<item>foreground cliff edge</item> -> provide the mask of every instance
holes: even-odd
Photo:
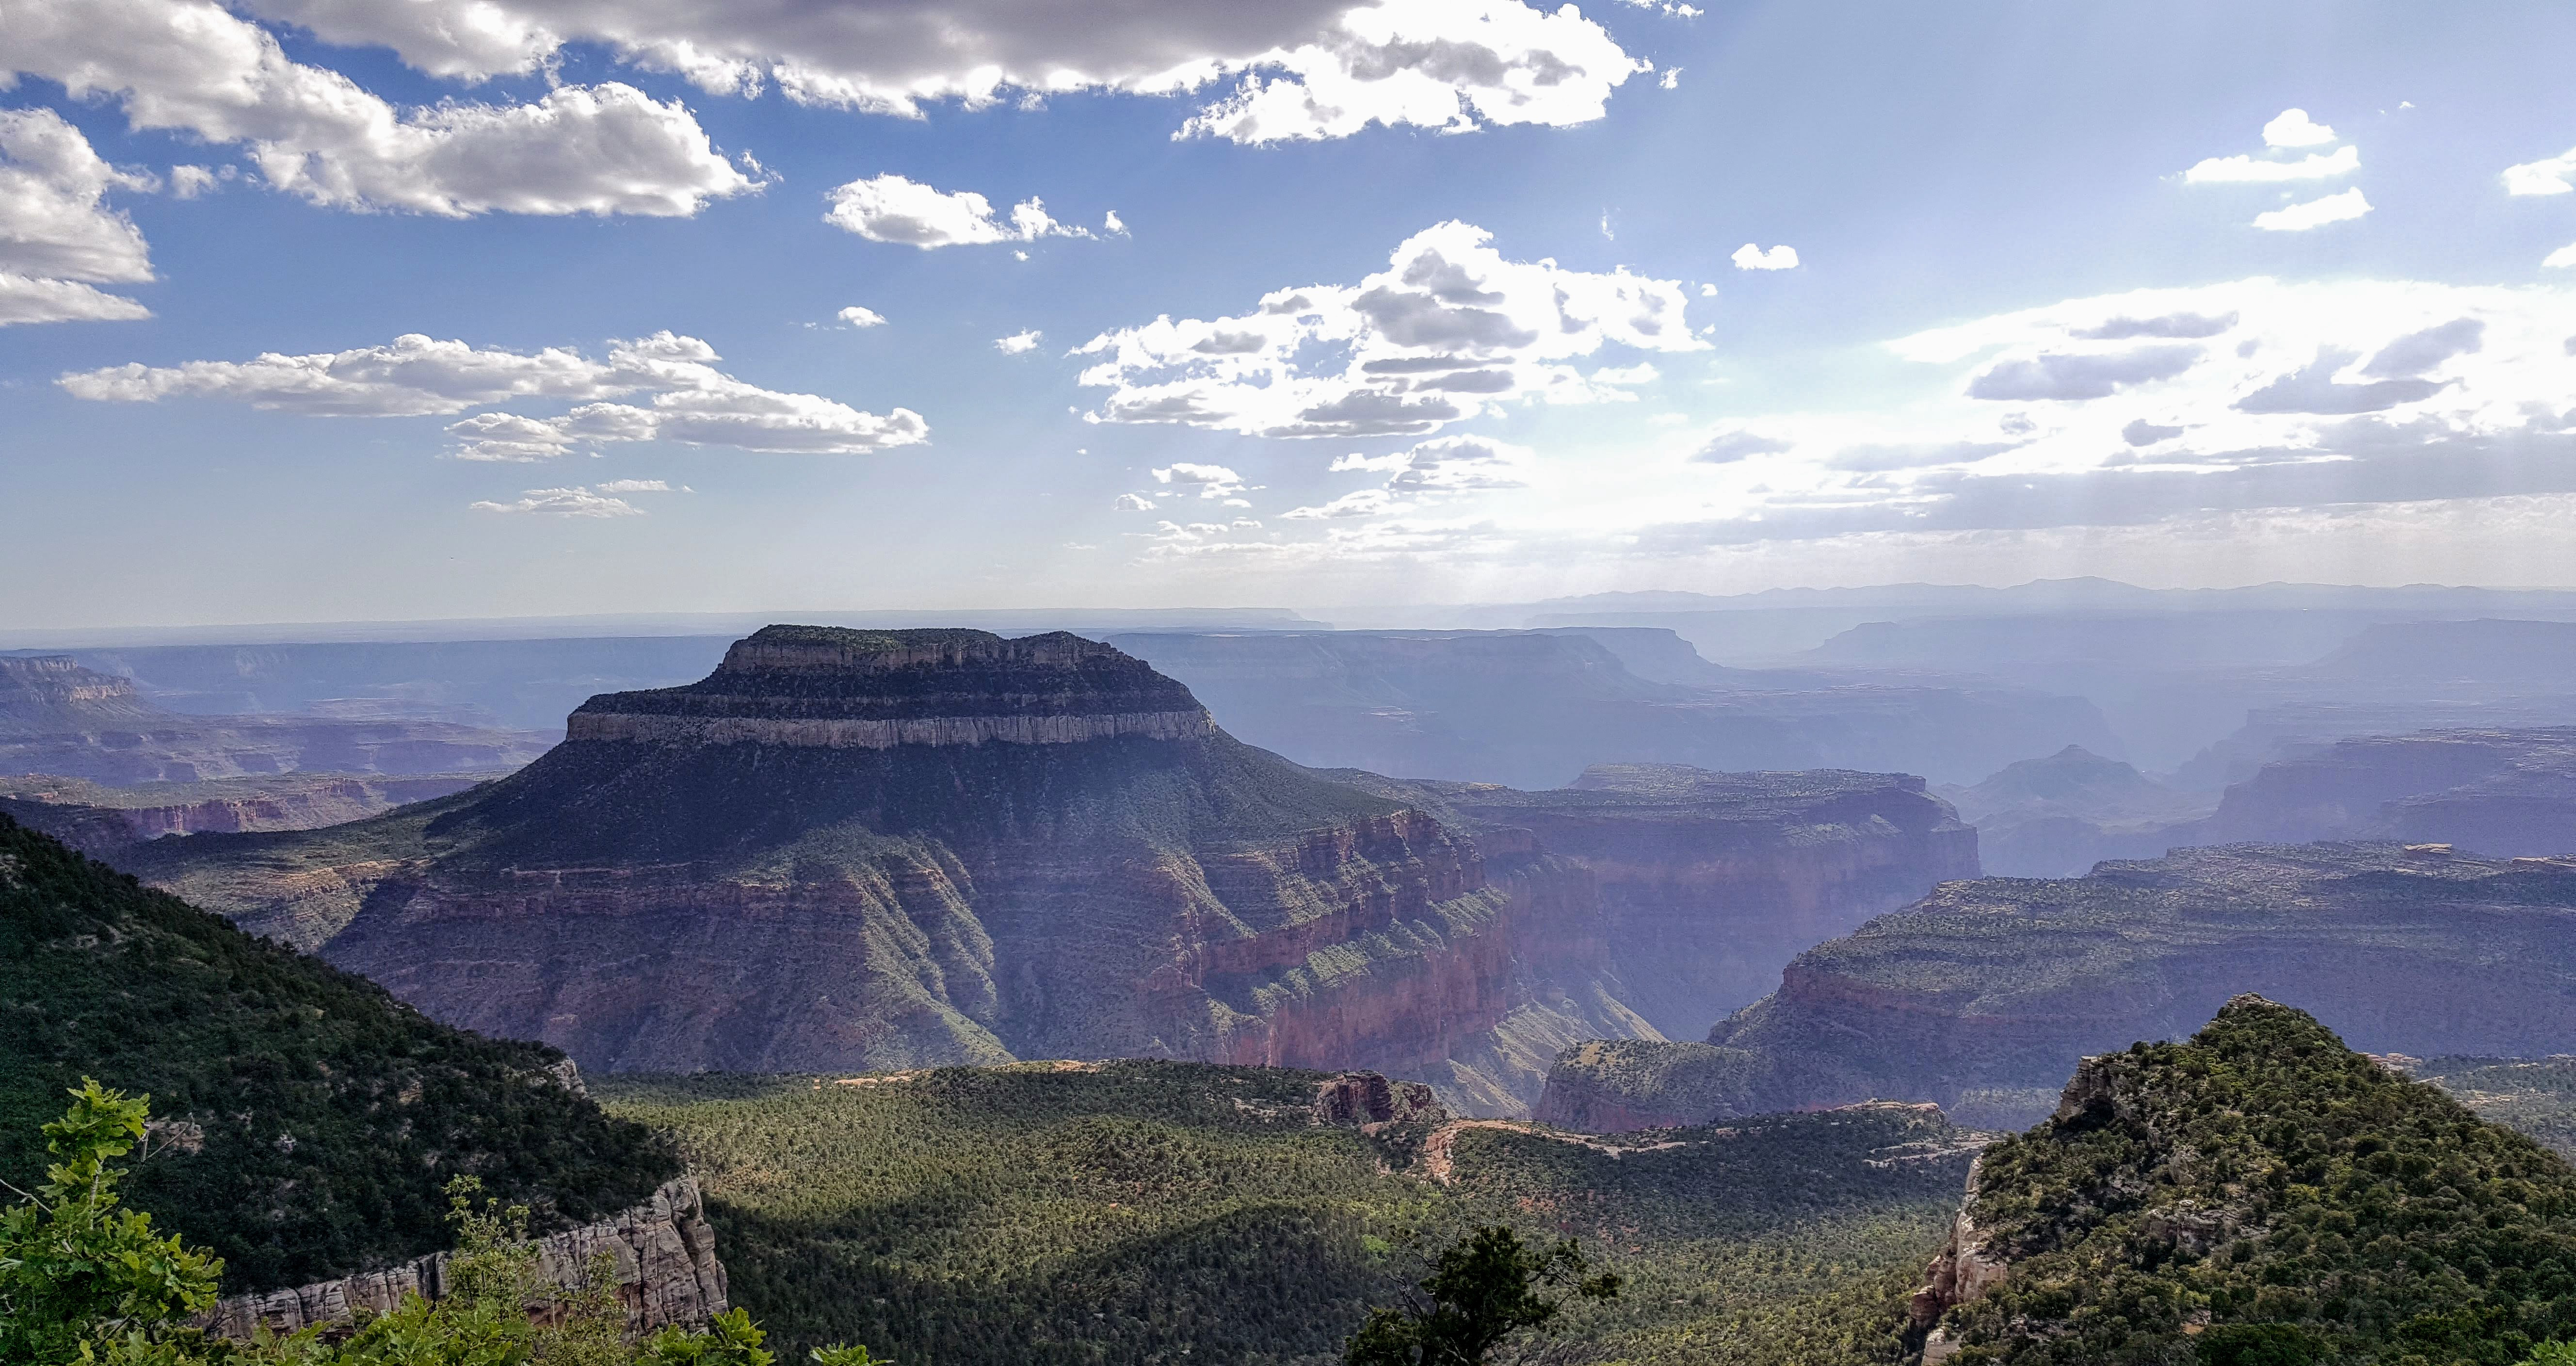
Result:
[[[2355,1051],[2305,1013],[2249,994],[2232,1000],[2187,1043],[2144,1044],[2083,1062],[2048,1121],[1983,1153],[1950,1238],[1909,1310],[1927,1364],[2013,1363],[2017,1366],[2111,1366],[2182,1361],[2518,1363],[2539,1343],[2576,1337],[2576,1168],[2527,1137],[2477,1118],[2436,1087],[2411,1081]]]
[[[317,831],[161,841],[123,856],[147,878],[376,980],[438,1019],[498,1035],[546,1040],[594,1071],[873,1071],[1042,1057],[1163,1056],[1225,1063],[1372,1070],[1435,1082],[1449,1102],[1480,1113],[1524,1113],[1555,1051],[1576,1038],[1657,1034],[1626,998],[1629,974],[1647,1009],[1691,1022],[1752,995],[1692,994],[1611,952],[1611,919],[1659,917],[1667,941],[1745,979],[1744,953],[1723,964],[1725,888],[1828,935],[1974,867],[1973,837],[1918,780],[1884,774],[1651,776],[1642,788],[1547,795],[1321,774],[1231,739],[1181,685],[1111,647],[1062,633],[1010,640],[978,631],[859,631],[774,625],[736,644],[702,683],[593,698],[570,717],[567,742],[505,781],[361,822]],[[1634,848],[1580,848],[1585,829],[1666,837],[1681,863],[1638,873]],[[1765,978],[1794,949],[1775,932],[1752,951]]]

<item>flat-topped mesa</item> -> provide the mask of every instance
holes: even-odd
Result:
[[[83,703],[130,702],[137,696],[131,680],[82,668],[70,656],[0,657],[0,706],[60,706]]]
[[[1061,632],[1011,639],[975,630],[865,630],[773,624],[736,643],[708,679],[676,688],[600,695],[583,704],[569,717],[567,740],[681,744],[757,743],[820,748],[892,748],[900,745],[1051,744],[1126,737],[1172,740],[1212,737],[1215,723],[1186,687],[1111,646]]]

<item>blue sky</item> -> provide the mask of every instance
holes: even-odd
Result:
[[[2142,582],[2576,582],[2563,527],[2576,494],[2576,266],[2543,264],[2576,239],[2576,91],[2562,77],[2576,16],[2563,6],[1710,4],[1702,13],[1620,2],[1551,15],[1510,0],[910,4],[681,6],[660,1],[24,0],[0,17],[0,119],[0,627],[696,610],[1445,602],[1592,592],[2103,574]],[[933,13],[952,22],[946,45],[905,46]]]

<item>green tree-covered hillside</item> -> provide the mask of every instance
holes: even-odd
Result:
[[[610,1111],[671,1130],[707,1188],[734,1299],[770,1329],[789,1360],[814,1343],[862,1341],[904,1366],[1051,1366],[1055,1363],[1328,1363],[1374,1304],[1390,1304],[1426,1272],[1425,1255],[1478,1225],[1505,1224],[1540,1242],[1571,1236],[1627,1285],[1617,1302],[1570,1304],[1549,1340],[1550,1361],[1772,1365],[1896,1360],[1901,1322],[1888,1297],[1915,1279],[1956,1203],[1968,1150],[1930,1107],[1875,1107],[1596,1140],[1488,1121],[1395,1125],[1372,1134],[1314,1119],[1318,1073],[1138,1061],[946,1069],[874,1078],[617,1077],[599,1083]]]
[[[636,1124],[608,1117],[554,1074],[562,1055],[539,1045],[491,1040],[435,1024],[366,981],[258,939],[0,816],[0,1178],[29,1190],[44,1176],[41,1124],[57,1116],[84,1074],[151,1101],[160,1126],[125,1195],[168,1229],[224,1258],[226,1293],[289,1285],[399,1261],[446,1245],[444,1183],[458,1174],[476,1175],[497,1195],[535,1207],[541,1223],[582,1222],[634,1204],[679,1170],[665,1143]]]

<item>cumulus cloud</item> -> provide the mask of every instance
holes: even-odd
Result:
[[[2330,154],[2314,153],[2294,161],[2263,160],[2243,155],[2204,159],[2185,172],[2186,183],[2275,183],[2329,178],[2358,170],[2360,162],[2357,148],[2348,144]]]
[[[2372,210],[2361,189],[2354,188],[2339,193],[2285,208],[2258,214],[2252,223],[2256,228],[2273,231],[2304,231],[2331,224],[2360,218]]]
[[[1158,483],[1175,487],[1175,491],[1184,492],[1195,490],[1198,497],[1204,499],[1228,499],[1240,494],[1247,488],[1244,478],[1229,467],[1219,465],[1184,463],[1152,470],[1152,476]]]
[[[1580,403],[1628,398],[1618,381],[1590,379],[1568,363],[1612,345],[1657,353],[1705,349],[1688,329],[1681,284],[1618,272],[1602,274],[1503,259],[1480,228],[1453,220],[1418,233],[1393,251],[1388,268],[1351,285],[1319,285],[1273,291],[1248,313],[1209,320],[1167,318],[1095,336],[1076,353],[1100,358],[1082,374],[1082,383],[1112,391],[1090,418],[1095,421],[1182,424],[1277,437],[1420,435],[1498,405],[1525,399]]]
[[[50,109],[0,110],[0,325],[31,322],[134,319],[151,316],[136,300],[92,288],[92,283],[133,283],[154,279],[144,237],[124,213],[108,208],[104,199],[111,190],[142,191],[158,188],[153,176],[115,168],[98,156],[83,134]]]
[[[1113,509],[1120,511],[1151,511],[1154,505],[1150,499],[1138,493],[1122,493],[1113,501]]]
[[[655,479],[621,479],[602,482],[596,486],[598,491],[605,494],[694,492],[686,486],[674,487],[665,480]]]
[[[872,241],[910,245],[926,250],[949,246],[1033,241],[1050,236],[1093,238],[1089,230],[1060,222],[1045,212],[1042,201],[1033,197],[1014,206],[1005,217],[998,217],[990,199],[971,191],[947,192],[891,173],[844,184],[833,191],[826,221]],[[1124,232],[1113,211],[1109,216],[1112,232]]]
[[[604,361],[565,347],[522,353],[408,334],[385,346],[306,355],[264,354],[248,362],[194,361],[170,368],[132,364],[64,375],[56,382],[75,397],[100,401],[153,401],[175,397],[223,399],[262,408],[325,416],[437,416],[530,399],[571,400],[579,405],[555,418],[500,412],[477,413],[448,428],[461,438],[460,459],[536,461],[570,453],[587,444],[651,440],[776,452],[865,453],[927,440],[927,424],[903,407],[880,417],[816,395],[770,391],[741,381],[716,369],[717,355],[707,342],[666,332],[612,344]],[[603,401],[647,392],[653,397],[643,406]]]
[[[1739,270],[1782,270],[1796,268],[1800,263],[1796,250],[1785,244],[1775,245],[1766,251],[1750,241],[1736,250],[1730,259]]]
[[[1256,5],[1212,5],[1179,0],[1074,8],[1039,0],[877,0],[865,5],[637,5],[600,0],[250,0],[250,9],[344,45],[386,44],[421,71],[462,78],[541,70],[570,42],[599,43],[635,65],[679,73],[711,93],[750,95],[770,83],[795,102],[918,118],[926,101],[990,104],[1014,90],[1033,96],[1091,90],[1172,96],[1233,79],[1233,89],[1188,122],[1182,132],[1254,142],[1342,136],[1375,122],[1458,130],[1513,123],[1571,124],[1599,118],[1609,92],[1648,65],[1626,55],[1602,28],[1569,9],[1544,10],[1513,0],[1282,0]]]
[[[511,502],[479,501],[470,505],[470,510],[509,514],[529,514],[573,518],[611,518],[644,515],[643,511],[622,499],[578,487],[527,490],[522,498]]]
[[[2297,148],[2326,145],[2338,139],[2332,127],[2313,121],[2304,109],[2289,108],[2265,124],[2261,132],[2267,146],[2277,148]]]
[[[2510,166],[2501,174],[2508,194],[2518,196],[2539,196],[2565,194],[2576,188],[2576,148],[2558,156]]]
[[[1022,355],[1034,351],[1041,341],[1043,334],[1033,329],[996,339],[993,343],[994,348],[1008,355]]]
[[[881,314],[869,308],[854,305],[840,309],[835,316],[846,326],[857,330],[885,325],[887,321]]]
[[[689,215],[711,199],[753,191],[759,185],[716,151],[688,109],[619,83],[559,86],[532,104],[498,105],[453,101],[402,111],[337,72],[293,62],[268,32],[209,0],[25,0],[11,7],[0,69],[60,82],[73,99],[117,99],[135,128],[186,132],[215,143],[239,144],[267,184],[315,203],[346,208],[396,209],[453,217],[484,213]]]

